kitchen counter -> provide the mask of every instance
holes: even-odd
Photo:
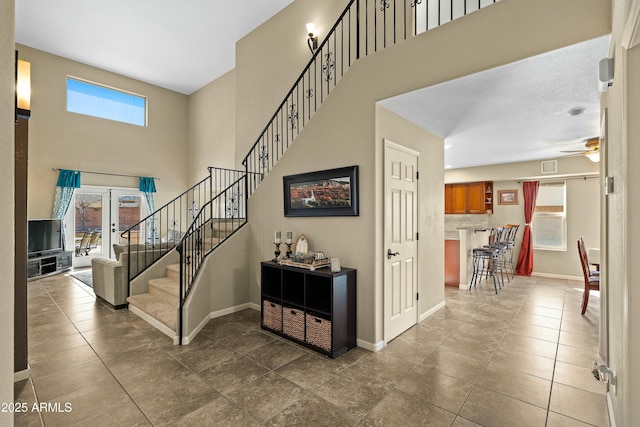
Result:
[[[454,231],[450,230],[445,232],[445,248],[447,248],[447,241],[459,241],[458,260],[455,260],[455,255],[451,251],[451,246],[449,243],[449,251],[445,251],[445,266],[449,266],[459,264],[459,280],[458,287],[461,289],[467,289],[473,271],[472,252],[473,249],[488,244],[489,232],[490,228],[482,226],[466,226],[464,227],[459,227]],[[445,268],[445,276],[450,278],[445,280],[448,286],[454,285],[451,281],[451,275],[446,273]]]

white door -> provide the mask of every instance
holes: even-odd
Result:
[[[95,257],[114,257],[112,247],[113,243],[124,243],[121,233],[137,223],[147,215],[147,208],[141,192],[135,189],[84,186],[75,191],[73,200],[65,218],[65,229],[75,231],[67,234],[67,247],[74,248],[73,267],[86,267],[91,265],[91,260]],[[145,242],[144,232],[135,229],[131,231],[132,243]]]
[[[91,260],[95,257],[109,257],[109,245],[110,241],[107,224],[109,219],[109,189],[98,187],[84,187],[76,190],[65,220],[67,230],[73,230],[73,233],[67,233],[67,241],[73,236],[73,243],[70,247],[74,248],[73,267],[86,267],[91,265]]]
[[[109,227],[111,234],[111,253],[113,258],[112,247],[113,244],[126,244],[127,239],[122,237],[122,233],[138,223],[148,215],[148,210],[142,193],[136,189],[110,189],[111,197],[111,207],[109,223]],[[142,243],[146,242],[146,230],[137,227],[130,231],[131,240],[131,244]]]
[[[385,208],[384,255],[384,291],[384,339],[386,343],[417,323],[418,316],[417,297],[417,212],[418,204],[417,169],[419,153],[389,141],[385,141]]]

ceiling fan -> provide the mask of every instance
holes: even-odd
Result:
[[[585,144],[586,150],[576,150],[560,151],[566,153],[575,153],[572,155],[583,155],[593,162],[599,162],[600,152],[599,154],[599,149],[600,137],[593,137],[586,140]]]

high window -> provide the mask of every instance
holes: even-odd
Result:
[[[538,192],[532,226],[534,245],[534,249],[566,251],[567,247],[566,224],[566,185],[563,181],[558,183],[541,183]]]
[[[115,89],[71,77],[67,77],[67,111],[127,123],[142,126],[146,126],[146,107],[147,101],[146,97]]]

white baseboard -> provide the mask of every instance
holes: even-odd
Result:
[[[187,345],[191,342],[210,320],[247,309],[252,309],[260,311],[260,305],[253,303],[246,303],[240,305],[210,312],[196,328],[187,336],[183,336],[183,345]],[[179,338],[175,337],[174,344],[178,344],[177,339]]]
[[[17,382],[30,378],[30,368],[28,367],[25,369],[20,371],[14,372],[14,382]]]
[[[421,322],[432,315],[440,309],[446,306],[445,301],[442,301],[442,302],[438,304],[429,310],[419,316],[419,322]]]
[[[377,352],[383,349],[384,347],[384,341],[380,341],[376,343],[373,343],[359,339],[357,339],[357,346],[373,352]]]
[[[582,281],[585,279],[581,276],[578,276],[564,275],[549,273],[536,272],[534,271],[531,275],[533,276],[549,278],[561,279],[577,281]]]
[[[609,426],[612,427],[616,427],[616,423],[614,414],[613,405],[611,398],[611,392],[607,392],[606,395],[609,422]]]

